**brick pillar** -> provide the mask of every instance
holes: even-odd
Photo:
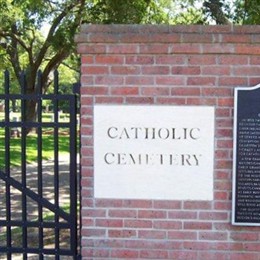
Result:
[[[81,60],[81,121],[82,213],[82,221],[81,238],[83,259],[119,259],[123,258],[146,259],[219,259],[240,260],[249,259],[259,259],[259,227],[235,227],[231,225],[232,152],[233,114],[233,89],[237,86],[252,86],[260,83],[260,26],[209,26],[97,25],[83,25],[76,39]],[[93,138],[93,107],[97,104],[188,106],[215,106],[214,199],[210,201],[198,201],[126,199],[94,199]]]

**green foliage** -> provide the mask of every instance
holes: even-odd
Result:
[[[143,22],[142,20],[146,13],[148,5],[149,5],[150,1],[146,0],[97,0],[93,1],[88,10],[89,16],[88,15],[89,22],[96,23],[100,23],[111,24],[109,23],[126,24],[132,23],[134,24]]]
[[[206,1],[202,1],[204,6],[204,11],[205,17],[210,18],[208,19],[214,20],[216,19],[216,15],[220,14],[225,16],[225,18],[229,20],[230,23],[237,24],[260,24],[260,0],[230,0],[226,1],[222,0],[204,0]],[[208,7],[210,6],[211,8]]]

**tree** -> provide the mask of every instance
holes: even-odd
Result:
[[[19,84],[22,83],[19,81],[21,72],[25,69],[27,77],[27,93],[33,93],[35,90],[37,71],[42,68],[42,85],[46,91],[49,85],[49,75],[55,69],[72,53],[74,36],[84,15],[85,0],[64,1],[60,0],[56,1],[46,0],[0,0],[0,7],[2,11],[0,22],[0,37],[1,51],[5,52],[12,67]],[[26,120],[33,121],[36,111],[36,104],[34,100],[27,103]],[[50,28],[45,39],[40,33],[40,29],[44,23],[50,23]]]
[[[1,65],[6,64],[12,66],[14,75],[16,76],[18,84],[22,84],[19,79],[22,71],[25,70],[27,77],[27,87],[26,92],[31,93],[35,92],[36,79],[38,70],[42,69],[42,80],[41,84],[46,92],[50,84],[50,73],[61,65],[69,57],[76,65],[78,59],[75,53],[74,37],[82,21],[89,23],[140,23],[147,14],[148,7],[152,5],[156,0],[52,0],[0,0],[1,17],[0,18],[0,54],[5,53],[5,60],[8,56],[8,62],[0,61]],[[27,101],[26,121],[33,121],[36,113],[36,101]],[[40,31],[44,24],[49,24],[50,28],[44,37]]]
[[[213,20],[218,24],[231,24],[229,23],[238,24],[260,24],[260,0],[236,0],[232,1],[214,0],[203,1],[204,10],[204,14],[209,17]]]
[[[251,23],[255,24],[260,22],[260,13],[259,0],[236,0],[232,1],[214,0],[0,0],[0,8],[1,12],[0,21],[0,68],[7,64],[12,66],[13,70],[13,74],[17,79],[19,85],[19,76],[24,69],[27,75],[27,93],[33,93],[35,89],[37,70],[42,69],[42,84],[46,92],[50,84],[49,76],[51,72],[62,64],[66,64],[75,69],[77,65],[70,66],[70,64],[78,64],[78,58],[75,54],[74,36],[82,22],[89,23],[149,23],[156,24],[161,23],[176,24],[180,23],[184,24],[193,23],[205,24],[214,21],[218,24],[226,24],[231,22],[240,24],[247,23]],[[33,120],[36,109],[36,103],[32,101],[27,104],[26,120]],[[48,23],[50,27],[44,36],[41,32],[41,28]],[[70,62],[65,62],[68,57]]]

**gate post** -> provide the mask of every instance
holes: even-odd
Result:
[[[260,48],[259,42],[260,26],[200,26],[136,25],[83,25],[76,38],[78,52],[81,56],[81,114],[82,220],[81,239],[83,259],[96,258],[120,259],[124,258],[145,259],[258,259],[257,245],[260,227],[237,228],[231,225],[231,206],[233,135],[233,89],[237,86],[253,86],[260,82],[259,72]],[[193,112],[186,109],[193,108]]]

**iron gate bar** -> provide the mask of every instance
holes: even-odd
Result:
[[[10,177],[10,133],[9,129],[6,125],[5,128],[5,152],[6,150],[5,157],[5,170],[8,177]],[[11,219],[11,201],[10,186],[7,182],[6,185],[6,219],[8,223]],[[10,112],[10,99],[6,98],[5,101],[5,120],[8,124],[10,121],[9,110]],[[10,77],[9,72],[5,70],[5,94],[9,96]],[[7,247],[11,247],[11,226],[7,227],[6,228]],[[7,260],[11,260],[11,255],[9,252],[7,255]]]
[[[54,222],[50,222],[30,221],[22,222],[24,221],[14,220],[8,221],[0,220],[0,225],[8,226],[13,227],[20,227],[24,225],[27,227],[37,227],[50,228],[54,228],[57,224],[57,228],[58,227],[62,229],[65,229],[70,227],[70,223],[60,222],[58,224]]]
[[[39,195],[28,188],[26,187],[24,187],[24,185],[17,181],[13,178],[12,177],[8,177],[6,174],[1,171],[0,172],[0,179],[1,179],[7,183],[8,185],[13,187],[20,191],[26,196],[30,197],[33,200],[39,203],[46,208],[53,212],[58,214],[58,216],[63,218],[64,220],[68,221],[72,220],[70,218],[70,214],[67,213],[60,208],[57,208],[56,205],[53,204],[46,199],[40,197]],[[26,222],[26,219],[23,219],[23,222]]]
[[[0,247],[0,252],[9,253],[13,254],[14,253],[25,253],[26,255],[29,254],[39,254],[39,252],[43,254],[54,255],[58,254],[59,255],[70,256],[74,256],[75,255],[73,251],[65,249],[58,249],[60,250],[53,249],[41,248],[43,249],[35,248],[28,248],[10,247],[11,248],[4,247]]]
[[[58,127],[54,127],[54,201],[55,207],[59,207],[59,168],[58,164],[59,160],[59,153],[58,134]],[[59,120],[58,115],[58,101],[56,98],[54,101],[54,122],[57,124]],[[54,95],[58,95],[58,73],[59,72],[55,71],[54,78]],[[60,247],[59,242],[59,230],[56,226],[55,229],[55,247],[58,251]],[[57,214],[56,213],[54,217],[55,219],[55,223],[59,223],[59,218]],[[56,255],[55,259],[57,260],[59,259],[57,255]]]
[[[38,161],[37,159],[38,167],[38,194],[41,199],[42,199],[43,193],[42,185],[43,181],[42,170],[43,172],[42,165],[42,127],[38,127],[37,135],[38,155]],[[41,100],[42,90],[41,86],[42,74],[40,70],[38,73],[36,89],[36,92],[38,99],[37,117],[39,124],[42,124],[42,98]],[[40,224],[38,228],[39,232],[38,238],[39,244],[39,248],[43,248],[44,246],[44,241],[43,237],[44,235],[43,230],[43,226],[41,225]],[[38,203],[38,219],[41,224],[43,221],[43,208],[41,203]],[[43,255],[41,252],[39,255],[39,260],[43,260]]]
[[[25,126],[22,126],[21,131],[21,160],[22,166],[21,164],[22,182],[21,180],[22,186],[22,221],[25,222],[27,221],[27,199],[26,194],[27,192],[26,181],[26,135],[27,135]],[[23,248],[27,248],[28,243],[27,240],[28,233],[27,232],[27,227],[23,226],[22,229],[22,244]],[[21,102],[21,119],[24,123],[26,120],[26,100],[22,99]],[[26,74],[22,73],[21,80],[22,81],[21,88],[21,94],[25,96],[26,94],[26,80],[25,75]],[[24,251],[23,258],[25,260],[27,259],[27,255]]]
[[[72,226],[77,226],[77,176],[71,174],[70,177],[70,197],[75,199],[71,201],[70,214],[72,216],[76,216],[72,221]],[[77,156],[73,156],[73,155],[77,155],[77,145],[74,144],[77,143],[77,131],[76,127],[74,127],[71,132],[70,139],[70,153],[70,172],[74,172],[72,170],[77,168]],[[76,95],[71,97],[75,100],[70,104],[71,117],[71,121],[72,125],[76,126],[77,124],[77,115],[76,106],[77,102]],[[76,253],[77,249],[77,229],[72,229],[71,227],[71,247]]]

